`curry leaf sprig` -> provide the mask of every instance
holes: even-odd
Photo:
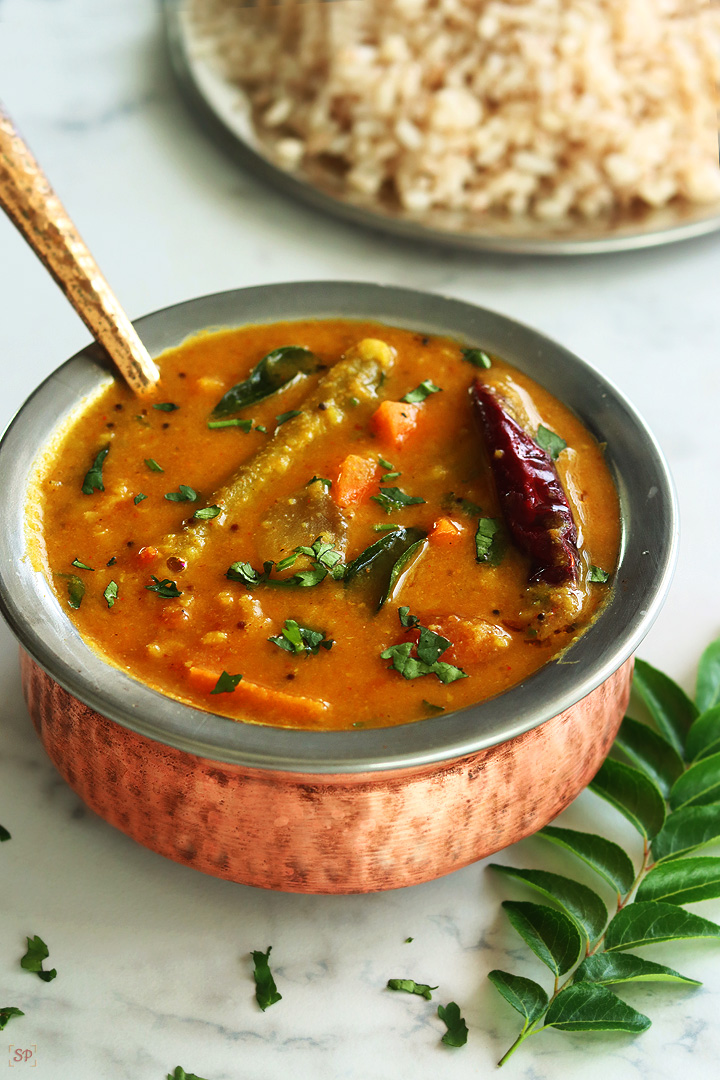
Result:
[[[636,955],[634,950],[647,945],[683,939],[720,938],[720,926],[684,909],[688,904],[720,897],[720,857],[694,855],[697,850],[720,839],[720,638],[707,648],[700,659],[695,702],[670,678],[644,661],[636,661],[633,688],[656,727],[626,716],[613,747],[617,755],[606,760],[589,787],[622,814],[641,835],[642,850],[635,862],[618,844],[596,834],[548,826],[537,834],[583,861],[615,891],[616,909],[611,915],[596,891],[570,878],[541,870],[492,865],[494,869],[536,890],[556,906],[507,900],[503,905],[514,929],[555,977],[550,993],[535,981],[496,969],[488,974],[495,988],[523,1018],[522,1030],[498,1064],[502,1065],[528,1037],[549,1028],[565,1031],[625,1031],[639,1034],[651,1025],[650,1019],[624,1002],[610,987],[621,983],[659,981],[697,987],[699,981]]]

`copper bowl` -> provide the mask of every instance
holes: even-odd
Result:
[[[494,699],[453,713],[387,729],[321,733],[296,731],[226,720],[165,697],[105,662],[85,644],[26,555],[25,523],[28,475],[53,433],[109,377],[96,346],[83,350],[55,371],[23,405],[0,444],[5,510],[0,540],[0,605],[21,646],[23,685],[30,713],[45,748],[63,777],[93,810],[139,842],[168,857],[219,877],[266,888],[309,893],[362,892],[410,885],[440,876],[503,848],[542,827],[569,804],[594,775],[609,750],[627,704],[633,653],[655,619],[669,587],[677,550],[677,505],[667,465],[645,423],[612,385],[586,363],[538,333],[501,315],[441,296],[367,284],[314,282],[249,288],[191,300],[139,319],[135,326],[154,356],[201,329],[314,317],[370,318],[465,340],[501,355],[561,398],[607,448],[607,460],[619,492],[623,526],[621,554],[613,590],[602,613],[561,658]]]

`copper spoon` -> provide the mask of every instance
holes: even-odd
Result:
[[[159,382],[160,373],[117,300],[46,177],[0,104],[0,204],[54,278],[95,338],[105,349],[130,388],[139,396],[150,394]]]

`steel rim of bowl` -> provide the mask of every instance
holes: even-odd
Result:
[[[496,353],[531,375],[572,409],[596,437],[608,442],[607,461],[617,485],[623,522],[622,547],[613,592],[601,615],[557,662],[552,660],[525,681],[489,701],[445,715],[388,728],[335,732],[301,731],[233,721],[167,698],[102,660],[78,636],[41,573],[32,570],[25,552],[25,490],[34,462],[52,434],[109,375],[97,345],[89,345],[54,371],[28,398],[7,429],[0,444],[0,472],[5,478],[5,527],[0,532],[0,608],[22,646],[57,683],[100,714],[141,735],[199,756],[248,767],[306,773],[362,773],[418,767],[462,757],[504,742],[540,725],[588,695],[628,659],[651,627],[668,592],[677,556],[678,531],[676,494],[667,463],[644,421],[616,388],[587,363],[524,324],[460,300],[414,290],[365,283],[320,281],[269,285],[228,291],[182,302],[137,319],[135,325],[153,357],[200,330],[307,318],[348,317],[401,325],[423,333],[448,335]]]
[[[562,235],[515,236],[489,231],[484,233],[461,229],[446,229],[423,224],[409,217],[357,204],[315,184],[310,180],[280,168],[238,131],[231,110],[218,102],[206,85],[190,53],[184,21],[182,0],[163,0],[162,7],[170,61],[182,96],[191,111],[218,144],[252,174],[288,196],[357,226],[415,242],[428,243],[459,249],[520,255],[569,256],[607,254],[645,249],[693,239],[720,231],[720,208],[717,204],[648,212],[649,227],[630,222],[610,225],[609,231],[595,235],[591,227],[588,234],[569,238]]]

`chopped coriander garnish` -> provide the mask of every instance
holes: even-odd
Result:
[[[592,565],[588,575],[589,582],[606,584],[609,579],[609,573],[596,566]]]
[[[103,492],[105,490],[102,476],[103,464],[109,452],[109,445],[99,451],[95,457],[92,465],[86,474],[81,489],[83,493],[89,495],[93,494],[96,490]]]
[[[236,419],[214,420],[208,420],[207,425],[211,429],[217,429],[233,427],[238,427],[245,433],[249,433],[252,428],[253,422],[251,419],[244,419],[234,418]]]
[[[263,1013],[268,1007],[282,999],[282,995],[278,991],[269,967],[269,956],[272,948],[270,945],[265,953],[253,950],[252,955],[254,966],[254,978],[256,986],[256,1000]]]
[[[409,392],[400,399],[402,402],[415,404],[423,402],[429,396],[438,392],[442,392],[442,388],[435,385],[430,379],[426,379],[419,384],[415,389]]]
[[[7,841],[11,839],[11,835],[9,831],[4,827],[0,824],[0,842]]]
[[[117,557],[113,556],[106,564],[107,568],[112,566],[116,563],[117,559]]]
[[[478,524],[475,536],[476,556],[476,562],[486,562],[494,566],[500,565],[504,554],[504,538],[500,521],[492,518],[480,518]]]
[[[373,531],[380,532],[385,532],[394,531],[402,528],[402,526],[398,524],[382,523],[376,523],[372,525]]]
[[[70,564],[78,568],[94,572],[94,568],[90,567],[89,565],[85,564],[76,556]]]
[[[471,500],[458,496],[453,492],[449,492],[442,497],[441,504],[443,510],[450,512],[458,509],[469,516],[476,517],[482,515],[482,510],[480,506]]]
[[[133,500],[135,505],[137,505],[149,497],[143,493],[139,493],[139,494],[135,496]]]
[[[314,631],[304,626],[299,625],[295,620],[287,619],[279,635],[270,637],[268,641],[275,644],[285,651],[295,654],[316,655],[321,647],[329,651],[334,643],[334,639],[326,639],[323,632]]]
[[[170,492],[165,494],[165,499],[174,502],[180,502],[187,501],[192,502],[198,500],[198,494],[193,488],[183,484],[180,484],[177,492]]]
[[[309,486],[314,483],[320,483],[326,491],[330,490],[332,487],[332,480],[326,478],[315,475],[307,482],[306,486]]]
[[[17,1007],[7,1006],[5,1007],[0,1007],[0,1031],[4,1030],[7,1024],[12,1017],[24,1016],[26,1014]]]
[[[146,466],[152,471],[161,473],[165,470],[158,464],[156,460],[151,458],[152,459],[144,459]]]
[[[387,470],[392,470],[396,467],[386,459],[381,456],[378,456],[378,461],[381,467]]]
[[[564,440],[551,430],[543,425],[540,425],[537,430],[536,441],[539,446],[548,453],[553,460],[557,460],[561,452],[566,449],[568,444]]]
[[[386,483],[391,480],[397,478],[402,475],[400,471],[394,471],[383,474],[381,477],[381,483]]]
[[[180,406],[174,403],[170,402],[166,402],[162,403],[155,403],[152,407],[157,410],[165,412],[171,412],[179,409]]]
[[[469,676],[455,665],[440,661],[440,656],[452,645],[449,640],[419,624],[416,617],[409,614],[409,609],[405,607],[398,609],[401,624],[407,628],[417,628],[421,632],[416,645],[411,641],[389,647],[380,654],[382,659],[392,660],[391,668],[399,672],[405,679],[410,680],[433,673],[444,685]],[[416,652],[415,656],[411,655],[414,648]]]
[[[118,584],[113,580],[111,580],[104,591],[103,596],[107,602],[108,608],[112,608],[112,607],[118,598]]]
[[[217,505],[212,505],[207,507],[196,510],[193,516],[194,519],[205,520],[213,519],[221,513],[221,507]]]
[[[414,939],[413,937],[409,937],[405,939],[404,943],[411,943],[415,940]]]
[[[441,713],[446,711],[444,706],[437,705],[423,699],[422,703],[425,708],[431,712],[436,713]]]
[[[177,598],[183,594],[177,587],[176,582],[169,579],[159,580],[155,575],[151,575],[153,584],[146,586],[146,590],[156,592],[159,597],[164,598]]]
[[[300,415],[302,410],[289,410],[276,416],[276,426],[279,427],[289,420]]]
[[[488,354],[481,349],[477,348],[465,348],[461,350],[464,359],[477,368],[484,369],[488,369],[492,367],[492,362]]]
[[[76,575],[72,574],[59,573],[54,576],[67,581],[68,604],[72,609],[77,610],[80,606],[85,593],[85,584],[83,580]]]
[[[242,674],[230,675],[227,671],[223,670],[214,688],[210,693],[214,695],[222,693],[229,693],[234,692],[237,686],[243,678]]]
[[[354,396],[348,400],[348,405],[351,407],[357,407],[360,403],[360,399]]]
[[[145,416],[139,414],[135,414],[133,419],[139,422],[142,426],[149,427],[151,426]]]
[[[270,575],[275,565],[274,561],[268,560],[263,565],[263,572],[256,571],[249,562],[237,562],[232,564],[225,575],[229,580],[238,581],[251,589],[263,584],[279,587],[312,587],[324,580],[329,574],[333,579],[338,580],[344,577],[345,571],[341,553],[336,550],[320,536],[313,542],[312,546],[302,546],[295,548],[293,553],[278,563],[276,569],[281,572],[293,566],[299,555],[305,555],[312,560],[312,568],[298,571],[289,578],[271,578]]]
[[[267,428],[263,425],[255,425],[255,426],[254,430],[258,431],[262,433],[267,433]]]
[[[49,951],[47,945],[38,935],[27,937],[27,951],[20,961],[21,967],[29,972],[36,973],[42,981],[49,982],[56,978],[57,972],[55,968],[45,971],[42,966],[43,961],[49,957]]]
[[[411,496],[396,487],[389,487],[385,488],[381,488],[379,494],[371,496],[371,499],[375,501],[389,514],[395,510],[411,505],[424,504],[425,500],[421,497]]]
[[[394,978],[388,980],[387,988],[396,991],[401,991],[420,996],[428,1000],[432,1000],[432,995],[431,991],[437,989],[437,986],[430,986],[427,984],[418,983],[411,979],[402,979]],[[414,939],[408,938],[406,944]]]
[[[441,1041],[446,1045],[457,1047],[463,1046],[467,1043],[468,1029],[466,1024],[460,1013],[459,1006],[455,1002],[451,1002],[446,1006],[438,1005],[438,1016],[445,1023],[447,1030]]]

